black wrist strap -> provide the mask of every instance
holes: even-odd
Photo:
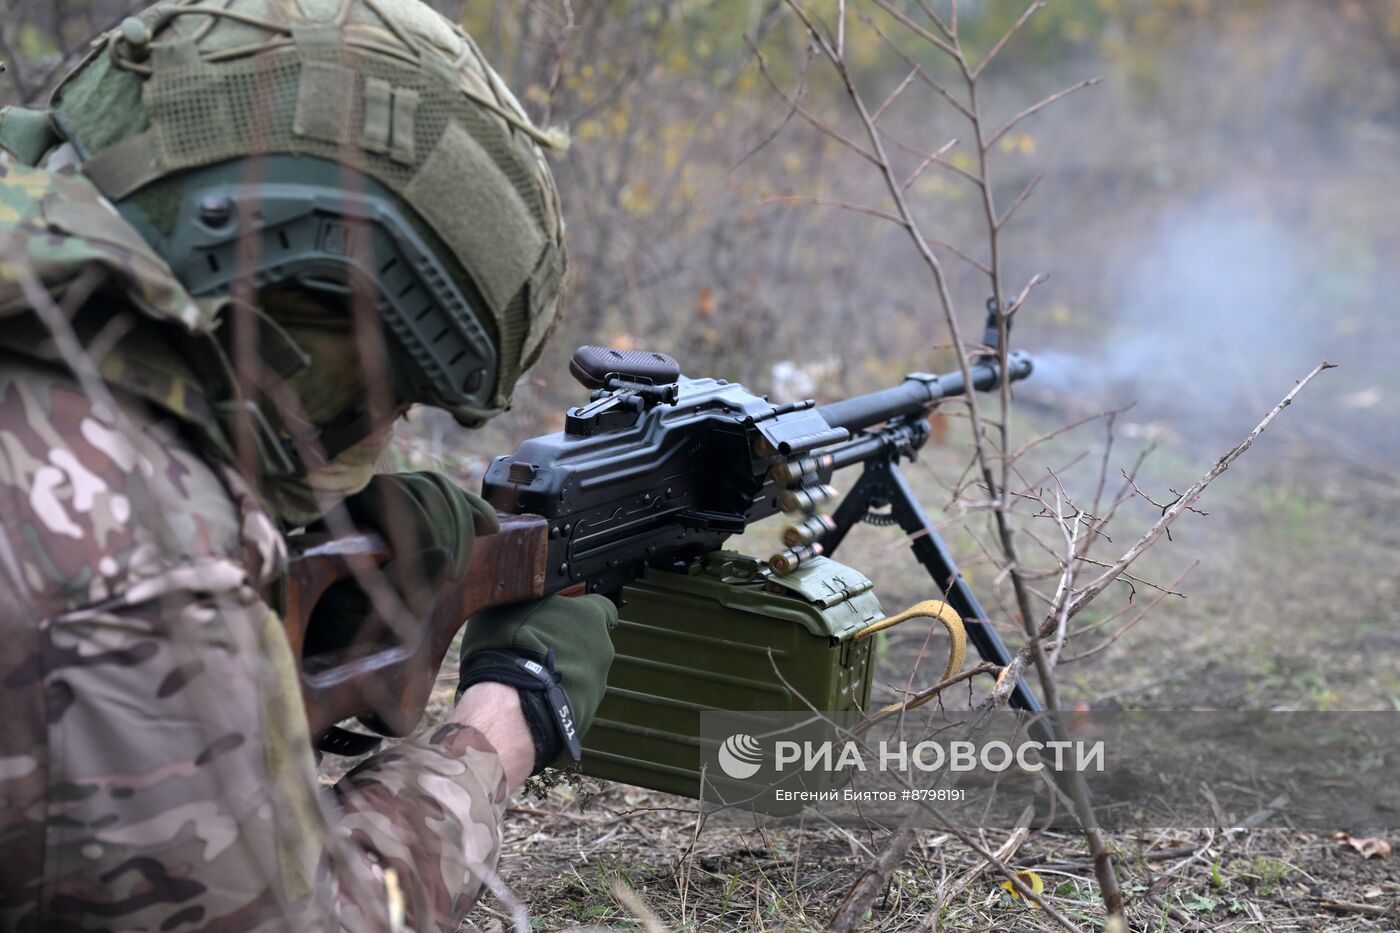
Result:
[[[464,667],[458,689],[458,698],[471,685],[482,682],[495,682],[514,687],[519,691],[522,710],[534,742],[536,755],[533,773],[538,773],[566,751],[575,762],[580,761],[582,749],[571,706],[560,684],[561,676],[556,667],[553,649],[541,659],[517,651],[490,649],[472,655]]]

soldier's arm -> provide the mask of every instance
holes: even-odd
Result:
[[[501,825],[509,791],[522,783],[534,764],[534,746],[522,714],[517,690],[500,684],[483,682],[467,690],[446,722],[420,740],[401,743],[367,760],[334,785],[345,814],[335,829],[369,857],[377,874],[395,873],[386,886],[389,892],[402,891],[409,914],[429,913],[444,929],[471,904],[494,869],[499,855]]]
[[[278,616],[260,596],[281,570],[280,537],[240,479],[206,461],[134,406],[121,426],[58,371],[0,358],[0,433],[12,440],[0,452],[0,512],[6,560],[0,562],[0,705],[6,714],[0,737],[0,929],[84,927],[95,918],[116,929],[174,929],[185,924],[247,930],[394,928],[395,891],[413,929],[449,928],[495,866],[508,787],[519,780],[529,740],[508,695],[474,693],[445,726],[379,754],[335,788],[343,805],[334,807],[318,787],[294,659]]]
[[[580,732],[585,731],[601,696],[612,654],[608,629],[616,620],[616,608],[601,596],[556,597],[494,609],[470,621],[462,646],[464,692],[446,723],[419,739],[400,743],[367,760],[334,786],[344,812],[335,829],[350,840],[384,879],[387,896],[402,890],[409,913],[446,926],[468,908],[494,870],[499,854],[501,825],[509,791],[564,752],[564,742],[540,684],[522,683],[508,660],[517,656],[541,662],[555,675],[570,711],[564,719]],[[465,576],[475,536],[496,530],[494,509],[437,473],[376,475],[365,490],[345,500],[346,511],[357,526],[377,530],[392,542],[395,558],[383,568],[384,576],[413,609],[411,572],[438,567],[425,590],[455,584]],[[324,596],[321,605],[352,628],[370,606],[353,582]]]
[[[468,688],[454,710],[449,721],[476,729],[483,734],[498,753],[508,786],[513,789],[522,785],[534,766],[534,748],[521,706],[520,695],[516,689],[497,683],[480,683]]]

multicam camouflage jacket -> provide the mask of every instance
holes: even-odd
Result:
[[[36,307],[60,314],[80,270],[98,270],[87,306],[122,308],[198,330],[207,317],[86,183],[0,160],[0,930],[226,930],[451,928],[495,865],[507,788],[497,755],[479,732],[453,724],[375,756],[328,789],[318,786],[290,652],[277,616],[262,595],[284,566],[283,540],[240,479],[177,419],[68,360],[62,335],[19,353],[14,337]]]

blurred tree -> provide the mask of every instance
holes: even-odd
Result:
[[[808,69],[810,50],[780,0],[432,0],[432,5],[470,30],[538,121],[568,128],[574,145],[554,158],[566,209],[573,270],[569,313],[521,405],[551,412],[573,387],[555,377],[572,347],[585,341],[651,344],[679,355],[686,367],[766,385],[773,363],[806,359],[823,370],[822,392],[859,389],[935,363],[930,347],[945,340],[915,313],[924,302],[903,241],[877,222],[818,208],[794,210],[773,202],[797,192],[880,204],[881,193],[860,188],[839,145],[801,128],[760,79],[749,43],[763,50],[773,77],[820,113],[840,90],[826,69]],[[1109,88],[1061,124],[1029,124],[1001,141],[999,175],[1010,189],[1024,185],[1032,164],[1043,161],[1057,181],[1025,218],[1016,253],[1048,269],[1093,263],[1096,224],[1118,224],[1111,239],[1127,252],[1142,224],[1121,213],[1146,210],[1165,191],[1220,183],[1221,173],[1298,161],[1304,151],[1338,148],[1369,121],[1400,127],[1400,4],[1392,0],[1053,0],[1028,21],[1014,53],[999,61],[990,104],[1034,96],[1097,69],[1109,74]],[[0,79],[0,103],[37,100],[98,32],[143,4],[141,0],[1,0],[0,55],[11,67]],[[1094,332],[1110,304],[1098,269],[1056,276],[1057,329],[1070,336]],[[909,68],[871,28],[851,28],[849,55],[867,97],[879,100],[903,80]],[[975,194],[954,174],[929,172],[917,182],[920,206],[955,239]],[[961,0],[962,32],[970,48],[984,48],[1025,9],[1021,0]],[[899,103],[886,118],[891,132],[918,145],[935,146],[964,131],[949,114]],[[1384,243],[1360,234],[1337,240],[1384,256]],[[1077,217],[1073,230],[1036,226],[1043,216]],[[849,0],[851,19],[878,15],[869,0]],[[1325,233],[1342,204],[1306,221]],[[1345,211],[1371,219],[1366,202],[1349,201]],[[915,17],[923,16],[916,0],[892,0]],[[971,157],[965,144],[949,153],[953,164]],[[837,0],[812,4],[831,18]],[[1073,242],[1086,258],[1064,257]],[[947,12],[949,0],[924,0]]]

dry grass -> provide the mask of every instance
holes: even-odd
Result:
[[[530,911],[536,929],[555,930],[577,928],[644,929],[643,921],[617,894],[619,883],[632,890],[665,930],[820,930],[882,840],[825,827],[713,828],[696,835],[691,801],[611,786],[582,812],[568,792],[556,790],[545,802],[511,814],[501,868]],[[1367,860],[1321,836],[1282,830],[1260,830],[1213,844],[1202,834],[1110,835],[1120,866],[1131,921],[1135,930],[1395,930],[1400,922],[1400,868],[1394,860]],[[1050,930],[1056,927],[999,888],[998,879],[979,871],[979,860],[947,835],[925,832],[869,917],[870,930]],[[1039,872],[1055,905],[1089,929],[1097,928],[1098,896],[1080,838],[1058,833],[1032,834],[1012,864]],[[489,899],[478,906],[463,929],[501,930],[504,916]],[[945,904],[943,898],[953,882],[971,874],[971,882]],[[994,849],[1006,836],[988,832],[985,843]],[[1198,850],[1162,858],[1194,844]]]

